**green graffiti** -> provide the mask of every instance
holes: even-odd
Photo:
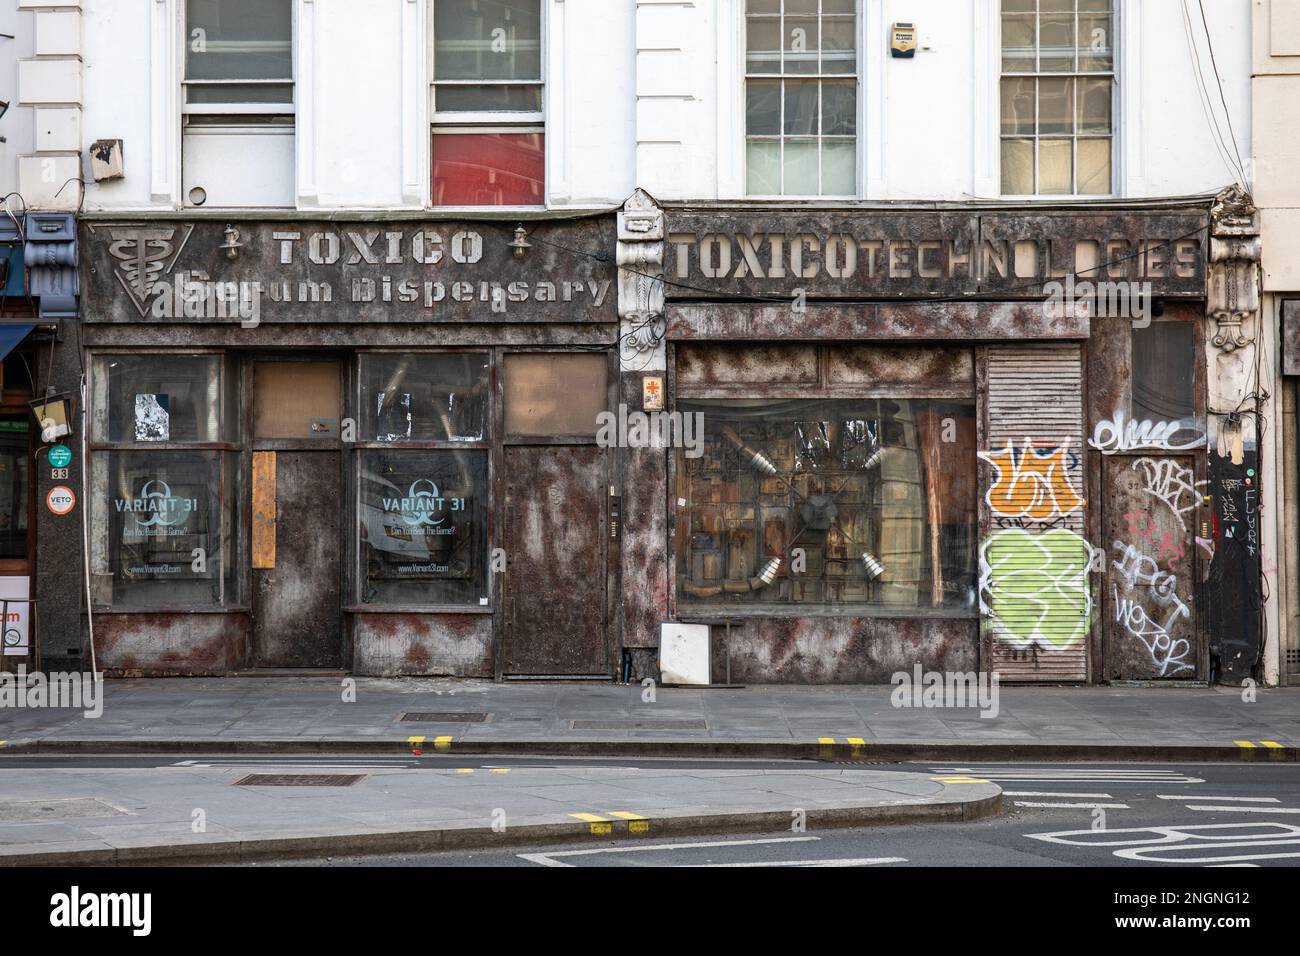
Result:
[[[1061,528],[1037,534],[1016,527],[991,534],[980,549],[980,588],[981,610],[997,634],[1019,647],[1037,643],[1046,649],[1062,649],[1082,641],[1089,628],[1092,610],[1088,574],[1092,547],[1078,533]]]

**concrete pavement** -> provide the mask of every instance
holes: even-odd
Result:
[[[453,760],[416,772],[393,764],[318,766],[182,761],[173,765],[129,769],[85,767],[73,758],[63,767],[0,766],[0,865],[95,865],[232,861],[353,854],[416,853],[462,848],[503,848],[546,842],[620,838],[649,841],[668,835],[698,832],[802,832],[806,828],[972,820],[999,812],[1002,792],[996,784],[965,776],[809,766],[804,769],[661,769],[624,766],[456,766]]]
[[[599,683],[503,683],[446,679],[243,678],[117,680],[106,682],[103,715],[93,720],[72,709],[0,709],[0,752],[394,752],[415,747],[454,753],[576,754],[787,757],[869,760],[993,759],[1296,760],[1300,743],[1300,688],[1261,689],[1252,703],[1232,688],[1001,687],[997,716],[986,719],[976,708],[895,708],[889,687],[750,687],[735,689],[654,688],[653,701],[642,687]]]

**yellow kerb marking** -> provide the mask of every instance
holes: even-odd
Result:
[[[645,818],[637,814],[625,811],[609,811],[610,815],[616,817],[626,820],[632,821],[637,820],[644,820]]]
[[[819,737],[819,744],[835,744],[835,738],[833,737]]]
[[[855,737],[848,737],[846,739],[849,744],[856,746],[861,746],[865,744],[865,740],[863,738]]]
[[[1238,740],[1233,742],[1238,746],[1244,748],[1255,748],[1255,743],[1248,741]]]
[[[1266,740],[1261,742],[1265,747],[1274,748],[1283,748],[1283,745],[1275,741]]]
[[[570,813],[568,815],[583,821],[586,822],[607,822],[607,818],[599,815],[587,813]]]
[[[608,835],[612,833],[612,824],[607,822],[601,823],[594,822],[589,824],[590,832],[594,835]]]
[[[493,768],[489,771],[492,773],[499,774],[505,774],[510,772],[509,768]]]
[[[459,774],[471,774],[476,771],[472,768],[458,768],[454,771]]]
[[[944,776],[940,777],[931,777],[930,780],[947,784],[974,784],[989,783],[989,780],[968,776]]]
[[[409,736],[407,740],[408,745],[415,746],[423,744],[425,740],[425,736]]]
[[[629,833],[648,833],[650,830],[650,822],[647,820],[629,821]]]
[[[451,750],[450,749],[453,738],[450,736],[439,736],[435,738],[434,745],[436,750],[443,751]]]

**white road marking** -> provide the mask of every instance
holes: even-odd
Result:
[[[1268,806],[1243,806],[1221,805],[1194,805],[1190,804],[1185,808],[1192,811],[1213,812],[1274,813],[1279,814],[1300,814],[1300,808],[1287,808]]]
[[[997,782],[1029,782],[1102,783],[1204,783],[1203,779],[1186,775],[1177,771],[1150,769],[1059,768],[945,767],[930,767],[932,773],[947,774],[968,774]]]
[[[853,867],[907,862],[906,858],[896,857],[884,857],[880,858],[851,858],[808,860],[764,861],[734,863],[703,864],[693,865],[687,868],[731,868],[754,867]]]
[[[1113,799],[1109,793],[1080,793],[1033,791],[1011,791],[1003,790],[1004,796],[1023,797],[1045,797],[1078,798]]]
[[[714,841],[690,843],[652,844],[631,844],[626,846],[604,847],[600,848],[516,855],[521,859],[541,865],[553,867],[570,867],[574,865],[555,858],[611,853],[662,851],[682,849],[690,849],[763,845],[784,843],[820,841],[820,836],[804,836],[731,841]]]
[[[1280,803],[1279,798],[1271,797],[1211,796],[1198,793],[1194,794],[1174,795],[1156,795],[1158,799],[1183,801],[1194,800],[1211,800],[1225,802]]]
[[[1130,805],[1121,803],[1075,802],[1018,801],[1014,801],[1014,805],[1019,807],[1040,808],[1100,809],[1129,809]]]

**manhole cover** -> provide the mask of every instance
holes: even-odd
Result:
[[[255,774],[246,775],[235,782],[235,786],[350,786],[365,778],[364,774]]]
[[[705,719],[576,719],[570,721],[570,728],[576,730],[604,730],[608,731],[629,730],[662,730],[667,731],[708,730]]]
[[[418,722],[465,723],[486,721],[491,715],[485,712],[404,712],[401,717],[401,721]]]
[[[60,798],[47,800],[15,801],[0,802],[0,822],[21,822],[106,817],[125,814],[129,812],[97,798]]]

